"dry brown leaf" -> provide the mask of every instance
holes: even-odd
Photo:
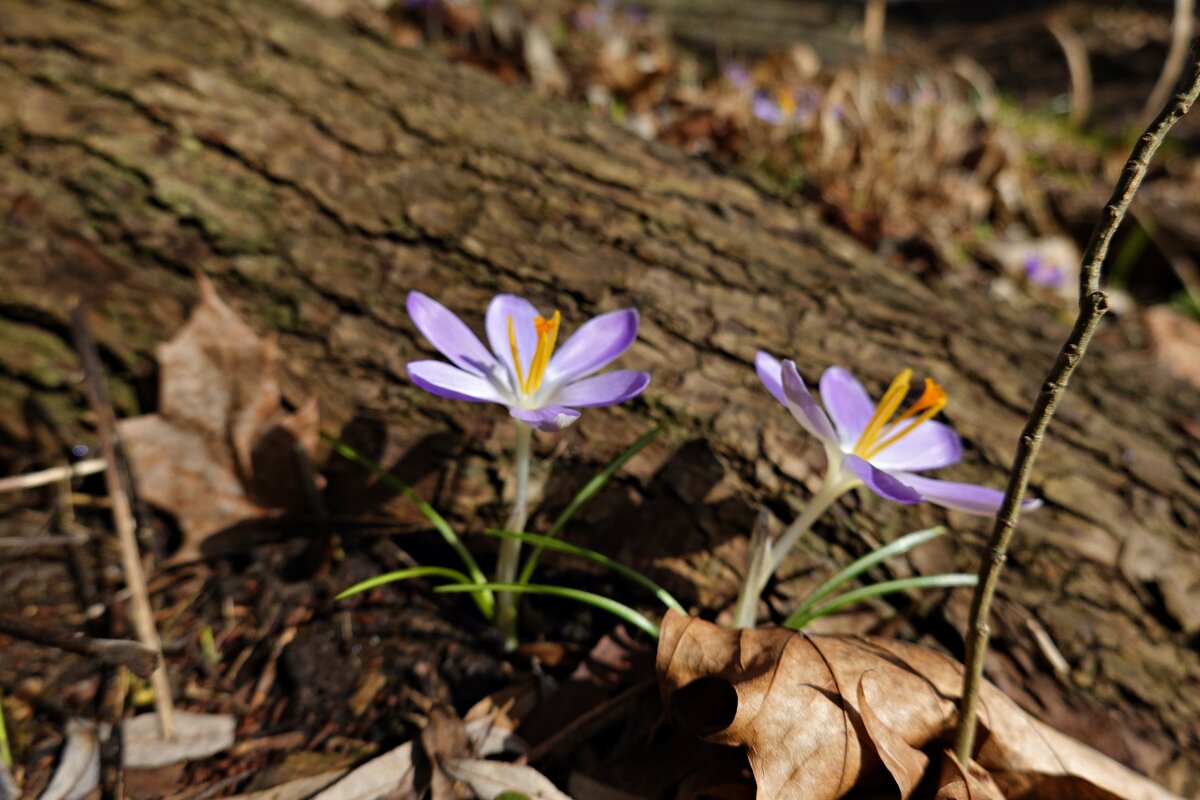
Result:
[[[375,800],[387,796],[405,797],[415,793],[414,781],[413,744],[411,740],[358,767],[344,777],[314,796],[311,800]]]
[[[532,767],[505,762],[480,759],[448,759],[441,764],[449,775],[468,786],[473,793],[482,800],[491,800],[507,792],[518,793],[533,800],[571,800],[568,796],[556,788],[552,782]]]
[[[991,778],[976,762],[972,761],[970,771],[964,770],[950,751],[943,751],[941,764],[941,768],[935,800],[1006,800],[995,784]]]
[[[782,629],[740,630],[724,628],[671,611],[664,620],[656,665],[665,703],[678,723],[715,743],[746,747],[761,797],[801,800],[842,797],[863,778],[888,774],[906,798],[922,779],[930,761],[923,750],[937,747],[953,732],[962,666],[945,656],[908,643],[861,637],[811,636]],[[1057,800],[1177,800],[1176,796],[1120,764],[1032,718],[998,690],[986,684],[981,700],[981,742],[975,758],[1007,798],[1053,798]]]
[[[236,719],[230,714],[206,714],[175,710],[175,736],[165,741],[161,736],[157,715],[152,713],[143,714],[127,720],[122,725],[122,762],[124,767],[131,769],[151,769],[181,762],[204,759],[230,748],[235,740]]]
[[[201,543],[217,533],[303,503],[296,445],[312,456],[319,437],[317,405],[312,400],[292,415],[283,410],[278,379],[280,357],[272,339],[262,339],[219,298],[209,280],[199,277],[200,301],[186,324],[175,337],[155,350],[160,367],[159,413],[121,421],[119,431],[131,461],[139,494],[152,504],[176,516],[184,538],[173,561],[185,561],[199,557]]]
[[[100,745],[94,723],[78,719],[70,719],[66,727],[66,742],[58,765],[49,784],[41,796],[41,800],[80,800],[89,795],[99,786],[100,772]]]

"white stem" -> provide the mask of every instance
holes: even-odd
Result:
[[[839,498],[859,484],[856,479],[847,477],[838,458],[831,461],[825,480],[801,513],[773,544],[765,535],[752,537],[750,559],[747,574],[735,607],[733,626],[741,628],[749,628],[754,626],[757,616],[758,601],[769,580],[804,534],[808,532],[817,519]]]
[[[528,489],[531,455],[532,427],[518,421],[516,425],[517,436],[514,457],[514,487],[513,506],[506,526],[508,530],[524,532],[528,516]],[[517,647],[517,596],[510,592],[498,592],[497,597],[497,623],[503,636],[505,649],[512,650]],[[496,571],[496,583],[516,583],[521,545],[521,541],[514,539],[505,539],[500,542]]]

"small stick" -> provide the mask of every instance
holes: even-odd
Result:
[[[1194,26],[1194,0],[1175,0],[1170,45],[1159,77],[1142,111],[1141,120],[1147,124],[1153,119],[1152,115],[1167,102],[1171,91],[1187,61],[1188,44],[1192,37]]]
[[[105,470],[107,463],[104,458],[94,458],[80,461],[70,465],[58,466],[36,472],[4,478],[0,478],[0,493],[16,491],[52,484],[75,477],[81,477],[98,473]]]
[[[118,465],[119,443],[117,439],[115,415],[108,394],[96,346],[88,328],[82,304],[77,302],[71,311],[73,335],[83,368],[86,394],[95,417],[102,452],[108,465],[105,474],[107,489],[112,501],[112,513],[120,547],[123,571],[130,596],[130,614],[138,639],[156,653],[157,665],[151,676],[160,731],[164,740],[173,738],[175,730],[173,694],[162,653],[137,542],[135,521],[128,488],[125,483],[127,472]]]
[[[0,634],[46,646],[86,656],[106,665],[126,667],[142,678],[149,677],[157,665],[158,655],[153,649],[137,642],[125,640],[91,638],[70,635],[10,617],[0,616]]]
[[[1087,48],[1081,36],[1062,15],[1056,14],[1048,18],[1045,24],[1048,31],[1052,34],[1063,51],[1069,73],[1071,93],[1070,123],[1077,128],[1082,127],[1091,113],[1093,82]]]
[[[1174,124],[1188,112],[1200,93],[1200,38],[1192,43],[1190,77],[1137,141],[1093,232],[1082,261],[1078,316],[1042,386],[1019,439],[1004,496],[988,545],[988,556],[981,561],[978,584],[973,597],[967,634],[964,676],[955,749],[956,760],[966,768],[973,753],[981,683],[990,630],[988,622],[990,607],[1018,520],[1020,508],[1047,427],[1075,369],[1081,359],[1108,304],[1107,295],[1100,289],[1101,269],[1112,240],[1148,170],[1149,162]]]

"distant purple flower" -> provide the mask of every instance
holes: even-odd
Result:
[[[885,99],[888,105],[894,107],[903,103],[906,98],[906,90],[901,84],[893,83],[888,85],[885,91]]]
[[[923,393],[908,409],[896,415],[910,388],[912,371],[907,369],[896,378],[878,403],[873,402],[862,384],[842,367],[829,367],[819,380],[824,409],[812,396],[791,360],[781,362],[761,350],[755,359],[758,376],[771,394],[789,409],[800,425],[825,444],[831,479],[853,485],[862,484],[884,498],[905,504],[929,502],[948,508],[981,515],[996,514],[1004,493],[988,487],[928,478],[916,473],[949,466],[961,460],[962,441],[951,427],[932,419],[944,408],[947,398],[941,386],[927,378]],[[1026,510],[1041,505],[1041,500],[1027,500],[1023,506]]]
[[[1067,279],[1066,271],[1060,265],[1053,263],[1049,263],[1036,253],[1030,253],[1023,262],[1023,270],[1026,277],[1030,282],[1036,285],[1057,288],[1061,287]]]
[[[512,416],[544,432],[565,429],[579,417],[578,409],[618,404],[641,394],[651,377],[644,372],[622,369],[593,375],[625,352],[637,337],[639,318],[635,309],[623,309],[603,314],[586,322],[555,352],[561,317],[557,311],[549,318],[543,317],[529,301],[511,294],[496,295],[487,308],[485,325],[490,351],[457,315],[420,292],[410,292],[406,307],[417,329],[452,363],[430,360],[411,362],[407,365],[408,375],[415,385],[438,396],[472,402],[491,402],[507,406]]]
[[[738,61],[727,61],[722,68],[722,73],[726,80],[737,89],[745,91],[751,88],[752,84],[752,80],[750,74],[744,65]]]

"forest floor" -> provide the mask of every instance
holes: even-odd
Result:
[[[508,80],[575,101],[642,136],[683,148],[792,203],[814,205],[823,218],[944,293],[970,287],[1070,312],[1079,252],[1121,161],[1166,51],[1169,13],[1113,9],[1070,17],[1093,60],[1092,121],[1077,129],[1067,120],[1073,97],[1061,47],[1040,18],[944,26],[937,57],[916,59],[903,44],[920,38],[925,21],[898,13],[888,29],[894,50],[882,61],[825,62],[807,47],[710,52],[678,40],[655,13],[614,3],[577,4],[527,13],[465,3],[411,2],[380,11],[374,4],[305,2],[406,46],[432,46]],[[236,745],[216,757],[124,773],[127,798],[209,798],[249,792],[301,778],[336,775],[402,741],[459,736],[455,722],[429,723],[444,712],[470,723],[505,707],[506,725],[519,723],[531,765],[587,797],[751,797],[746,757],[659,725],[652,642],[618,627],[604,613],[551,597],[523,605],[524,645],[509,655],[466,597],[434,596],[421,584],[391,584],[355,601],[335,601],[337,592],[383,571],[452,560],[452,553],[403,499],[371,482],[360,467],[335,457],[316,467],[326,485],[321,513],[256,528],[231,554],[153,571],[149,589],[179,705],[193,711],[236,715]],[[112,503],[101,474],[0,496],[0,611],[47,630],[99,632],[123,627],[123,581],[107,535]],[[1200,387],[1200,213],[1200,121],[1190,120],[1167,149],[1117,246],[1110,279],[1124,297],[1118,325],[1104,335],[1144,345],[1147,358]],[[129,705],[150,711],[153,694],[139,678],[119,687],[94,659],[0,634],[0,688],[14,771],[28,797],[37,797],[52,783],[73,718],[119,720]],[[645,601],[601,571],[569,568],[556,559],[547,578],[644,606]],[[171,515],[145,511],[144,544],[168,563],[182,536]],[[896,621],[864,611],[844,624],[856,632],[890,631]],[[395,475],[419,488],[436,479],[420,466],[400,466]],[[587,794],[586,773],[604,773],[611,795]],[[33,459],[5,465],[10,475],[38,466]],[[436,770],[417,758],[418,785]]]

